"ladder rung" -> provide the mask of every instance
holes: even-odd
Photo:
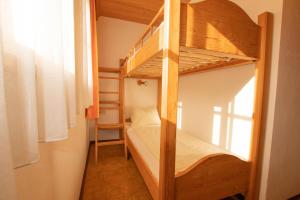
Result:
[[[120,73],[120,69],[119,68],[107,67],[99,67],[98,70],[100,72],[115,73]]]
[[[117,110],[120,108],[118,107],[99,107],[100,110]]]
[[[119,77],[115,77],[103,76],[99,76],[99,79],[107,79],[120,80],[120,78]]]
[[[115,123],[117,124],[99,124],[97,125],[98,129],[106,130],[119,129],[120,129],[124,126],[120,123]]]
[[[100,99],[99,104],[118,104],[119,106],[120,102],[121,101],[113,101],[105,100],[101,100]]]
[[[99,91],[99,93],[106,94],[119,94],[119,92],[115,91]]]
[[[111,140],[109,141],[99,141],[97,146],[104,146],[113,145],[124,144],[124,140]]]

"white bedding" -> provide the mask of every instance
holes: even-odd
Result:
[[[159,168],[160,146],[160,126],[156,125],[151,126],[141,126],[129,127],[127,131],[128,137],[137,150],[144,160],[154,176],[158,181],[159,173]],[[185,133],[181,131],[177,131],[176,152],[176,157],[175,172],[179,173],[183,171],[196,162],[202,158],[209,155],[219,153],[229,153],[224,150],[214,145],[206,143],[195,137],[189,134]]]

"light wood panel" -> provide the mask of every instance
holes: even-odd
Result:
[[[123,61],[121,58],[119,62],[120,67],[120,71],[119,78],[120,76],[119,87],[119,102],[120,100],[119,109],[119,124],[120,122],[123,126],[123,129],[119,131],[119,138],[124,139],[124,134],[125,116],[125,106],[124,99],[125,91],[124,93],[125,88],[124,83],[124,72],[125,72],[123,67],[121,67]]]
[[[117,140],[113,141],[102,141],[96,145],[99,147],[100,146],[106,146],[115,145],[124,144],[124,140]]]
[[[108,100],[101,100],[100,99],[99,104],[115,104],[119,105],[120,103],[120,101]]]
[[[239,6],[232,2],[226,0],[222,1],[218,0],[207,0],[198,3],[185,5],[181,11],[181,33],[180,42],[181,46],[190,47],[237,55],[255,58],[257,58],[259,53],[258,49],[259,45],[259,26],[254,23],[251,19]]]
[[[190,167],[190,168],[179,174],[176,174],[176,200],[198,200],[201,196],[201,199],[205,200],[218,199],[222,199],[226,197],[232,196],[239,193],[244,194],[246,193],[248,187],[250,170],[250,164],[232,155],[224,154],[214,154],[206,157],[200,160]]]
[[[236,65],[237,62],[242,63],[248,61],[255,61],[259,56],[259,37],[260,27],[253,22],[240,7],[229,1],[207,0],[193,4],[181,4],[180,35],[180,49],[179,70],[180,74],[185,74],[185,71],[192,72],[217,68],[224,67],[232,65]],[[127,76],[131,77],[135,76],[160,77],[161,75],[163,53],[162,48],[163,40],[164,24],[160,24],[153,33],[152,26],[150,24],[144,33],[150,34],[147,40],[145,34],[139,39],[133,49],[131,49],[127,59],[126,68]],[[157,17],[151,22],[153,23],[158,19]]]
[[[159,200],[175,200],[175,163],[176,141],[177,106],[178,96],[178,77],[179,55],[179,43],[180,21],[180,0],[165,0],[164,7],[164,23],[163,46],[163,64],[162,73],[161,96],[161,122],[160,145],[160,157],[159,180]]]
[[[97,17],[102,16],[110,17],[124,20],[136,22],[144,24],[149,24],[152,19],[155,15],[156,13],[163,4],[163,0],[97,0]]]
[[[218,199],[222,199],[238,193],[245,194],[247,192],[249,181],[250,168],[251,164],[248,162],[240,159],[233,155],[225,154],[212,154],[199,160],[182,172],[174,174],[175,178],[175,194],[174,199],[179,200],[197,200],[200,198],[205,200]],[[143,157],[127,135],[125,132],[125,143],[126,149],[125,154],[127,151],[127,147],[133,158],[154,200],[158,200],[158,184],[150,169],[146,164]]]
[[[157,31],[144,43],[143,48],[139,49],[137,52],[133,52],[132,56],[127,60],[126,65],[126,75],[127,75],[138,66],[140,66],[146,62],[148,60],[162,54],[163,42],[163,29],[160,29]],[[147,76],[147,72],[143,75]]]
[[[252,130],[251,153],[250,157],[252,165],[251,170],[250,184],[249,187],[248,199],[253,200],[251,199],[256,199],[257,191],[257,179],[258,157],[261,134],[261,126],[263,107],[264,86],[265,78],[265,73],[266,69],[270,64],[269,57],[270,59],[270,50],[271,46],[269,38],[272,38],[272,25],[271,23],[273,16],[271,13],[266,12],[258,16],[258,23],[261,27],[260,42],[260,59],[257,61],[255,71],[255,94],[254,109]]]
[[[115,18],[145,24],[149,24],[161,6],[163,5],[164,1],[162,0],[96,0],[97,10],[97,17],[103,16]],[[191,0],[181,0],[182,3],[187,3]]]
[[[104,130],[106,130],[119,129],[123,128],[123,124],[121,123],[117,123],[113,124],[98,124],[98,128]]]

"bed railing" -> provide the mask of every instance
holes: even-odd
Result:
[[[150,35],[148,36],[152,36],[156,29],[163,20],[164,12],[164,4],[159,10],[155,16],[147,27],[145,31],[143,33],[139,38],[138,40],[133,47],[134,48],[131,48],[127,57],[126,60],[130,57],[136,53],[137,49],[141,48],[143,46],[144,40],[149,33]]]

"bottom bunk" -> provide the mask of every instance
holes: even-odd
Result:
[[[249,185],[250,163],[242,160],[226,151],[214,145],[206,143],[191,135],[180,131],[177,132],[176,152],[175,177],[175,198],[188,200],[199,199],[219,199],[231,196],[240,193],[245,194]],[[128,149],[145,181],[145,182],[154,200],[158,198],[159,168],[160,140],[160,125],[144,125],[142,126],[136,126],[128,127],[125,136],[125,149]]]

